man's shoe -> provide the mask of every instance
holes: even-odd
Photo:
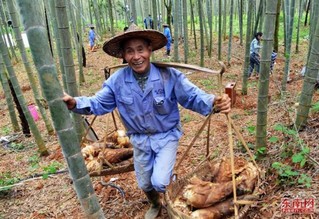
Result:
[[[150,208],[149,209],[146,213],[145,215],[145,219],[155,219],[159,214],[161,210],[162,205],[161,204],[159,194],[155,189],[152,190],[148,192],[145,192],[146,195],[148,199],[151,204]]]

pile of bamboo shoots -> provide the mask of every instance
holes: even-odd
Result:
[[[133,155],[133,148],[130,142],[128,137],[123,130],[118,130],[108,137],[106,142],[98,142],[85,146],[81,151],[84,158],[86,166],[89,172],[95,172],[100,173],[103,169],[104,166],[110,166],[110,165],[122,162],[122,161],[130,159]]]
[[[229,158],[224,158],[219,161],[214,163],[210,163],[210,168],[205,175],[199,176],[195,175],[191,177],[185,185],[182,191],[176,198],[173,204],[179,210],[195,219],[201,218],[202,219],[213,219],[224,218],[233,213],[234,212],[233,195],[232,176],[230,160]],[[236,157],[235,162],[236,189],[237,195],[247,195],[252,193],[256,185],[258,178],[258,169],[251,163],[242,158]]]

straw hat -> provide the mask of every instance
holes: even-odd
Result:
[[[166,37],[160,32],[155,30],[149,29],[143,30],[137,26],[133,23],[129,27],[125,32],[114,37],[110,39],[103,44],[103,48],[104,52],[105,52],[111,56],[118,58],[123,58],[122,50],[123,42],[127,41],[128,39],[137,38],[141,38],[149,41],[153,51],[157,50],[161,48],[166,45],[167,41]]]
[[[170,26],[166,23],[165,23],[161,26],[166,27]]]

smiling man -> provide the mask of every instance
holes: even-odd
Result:
[[[178,104],[186,108],[204,115],[208,115],[215,109],[222,113],[230,113],[230,98],[226,94],[220,97],[206,93],[190,82],[181,71],[173,68],[158,68],[150,62],[151,53],[166,45],[167,39],[161,32],[153,30],[141,30],[133,23],[126,32],[112,38],[103,44],[103,50],[110,55],[127,61],[129,65],[111,75],[109,79],[105,81],[101,90],[91,97],[72,97],[66,94],[63,99],[69,109],[76,113],[102,115],[111,112],[117,108],[134,148],[134,166],[138,185],[145,193],[151,204],[150,209],[145,213],[145,218],[156,218],[160,211],[161,205],[159,193],[163,193],[170,182],[176,158],[178,142],[182,134]]]

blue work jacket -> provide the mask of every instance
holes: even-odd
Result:
[[[182,72],[173,68],[159,68],[151,64],[149,76],[144,92],[139,86],[133,74],[133,70],[129,66],[121,69],[111,75],[109,79],[104,82],[101,90],[91,97],[76,97],[76,108],[72,111],[82,114],[89,114],[102,115],[111,112],[117,107],[122,120],[127,130],[127,135],[138,134],[156,134],[168,132],[180,125],[180,116],[178,106],[178,102],[181,106],[204,115],[208,115],[212,111],[212,107],[214,99],[214,95],[206,93],[189,81]]]

